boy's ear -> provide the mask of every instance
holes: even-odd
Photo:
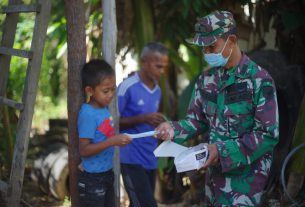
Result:
[[[89,97],[93,95],[93,91],[92,87],[88,86],[85,87],[85,92],[86,96],[90,96]]]

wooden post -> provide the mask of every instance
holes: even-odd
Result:
[[[103,24],[102,48],[102,55],[105,60],[115,69],[115,58],[117,39],[117,34],[116,13],[115,0],[102,0]],[[120,161],[119,148],[115,146],[115,150],[113,162],[115,178],[114,189],[115,187],[115,206],[118,207],[120,206]],[[110,110],[112,114],[114,121],[116,134],[119,131],[117,107],[116,108],[117,98],[115,95],[110,105]]]
[[[69,160],[69,180],[71,200],[72,207],[80,207],[79,203],[78,190],[77,188],[78,176],[79,175],[77,167],[80,161],[78,146],[77,118],[77,117],[80,106],[84,99],[84,96],[81,87],[81,67],[85,64],[86,60],[86,51],[85,18],[84,4],[83,0],[65,0],[65,13],[67,21],[67,33],[68,55],[68,130],[69,142],[68,146]]]

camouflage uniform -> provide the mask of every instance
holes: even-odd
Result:
[[[233,16],[230,12],[224,11],[217,11],[207,16],[200,18],[197,19],[198,22],[195,25],[195,29],[196,33],[194,37],[190,39],[186,39],[187,43],[194,44],[198,46],[208,46],[216,42],[218,37],[229,31],[236,26],[235,19],[234,21]]]
[[[279,134],[278,127],[278,116],[276,94],[274,83],[270,75],[263,69],[256,64],[243,54],[239,64],[231,69],[225,69],[221,67],[211,69],[202,73],[198,79],[193,92],[186,118],[176,122],[171,122],[175,132],[175,139],[186,139],[195,135],[200,134],[208,130],[210,144],[216,144],[219,156],[219,165],[210,167],[206,173],[206,200],[208,206],[258,206],[269,174],[272,161],[272,152],[274,147],[277,143]]]

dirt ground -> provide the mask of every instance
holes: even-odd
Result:
[[[71,206],[70,201],[66,199],[65,201],[60,201],[56,199],[50,194],[48,195],[41,190],[37,184],[31,180],[30,175],[26,173],[24,179],[23,191],[22,194],[21,203],[20,207],[69,207]],[[157,207],[183,207],[182,203],[168,204],[163,204],[159,203]],[[124,200],[121,204],[120,206],[123,207],[127,207],[128,205],[128,201]]]
[[[71,206],[70,201],[67,200],[63,201],[59,201],[55,199],[52,195],[48,195],[41,191],[36,183],[31,180],[29,176],[25,176],[23,190],[21,203],[21,207],[69,207]],[[275,207],[280,207],[279,201],[275,198],[271,198],[275,196],[270,196],[270,199],[264,204],[264,206]],[[158,207],[186,207],[182,204],[184,203],[165,204],[158,203]],[[121,203],[121,207],[127,207],[128,205],[128,201],[126,201]],[[190,207],[199,207],[199,205],[194,205]]]
[[[26,171],[24,178],[23,192],[22,194],[21,203],[20,207],[70,207],[71,205],[69,200],[67,199],[64,201],[59,201],[54,198],[51,194],[48,195],[40,190],[39,186],[35,182],[31,180],[30,175],[30,173]],[[278,185],[271,194],[267,195],[264,204],[261,206],[268,207],[280,207],[280,190]],[[198,207],[202,205],[197,205],[187,206],[182,203],[167,204],[163,204],[159,203],[157,207]],[[128,207],[128,200],[126,200],[126,196],[125,194],[125,199],[123,198],[120,206],[123,207]],[[286,204],[288,205],[283,205],[286,206],[294,206],[296,205]],[[124,196],[124,192],[122,192],[123,197]],[[302,198],[304,204],[304,197],[303,199]],[[301,206],[305,206],[305,203],[304,205]]]
[[[21,207],[66,207],[71,206],[66,204],[64,203],[66,202],[56,200],[52,195],[48,195],[41,190],[40,189],[36,182],[32,181],[29,174],[25,174],[24,180],[23,189],[21,200]]]

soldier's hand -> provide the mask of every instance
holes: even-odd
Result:
[[[202,168],[205,170],[210,166],[217,165],[219,162],[219,156],[218,151],[216,145],[217,144],[208,144],[207,147],[208,147],[208,151],[209,155],[208,159]]]
[[[173,139],[174,135],[174,130],[168,122],[164,122],[162,123],[156,128],[156,132],[157,132],[155,136],[156,138],[164,140],[169,140]]]

